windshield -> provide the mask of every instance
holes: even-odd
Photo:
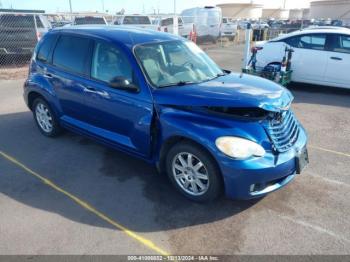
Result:
[[[196,45],[192,42],[188,41],[170,41],[166,42],[140,45],[135,48],[135,55],[144,69],[144,71],[152,85],[156,87],[162,87],[176,85],[181,85],[191,83],[198,83],[210,80],[223,74],[223,71]]]

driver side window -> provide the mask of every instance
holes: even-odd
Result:
[[[133,78],[132,75],[132,68],[129,62],[127,57],[123,54],[121,50],[110,44],[98,42],[95,45],[94,51],[92,59],[91,73],[91,77],[95,79],[109,83],[113,78],[121,77],[125,78],[131,82]]]

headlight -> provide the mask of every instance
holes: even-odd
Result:
[[[237,137],[232,137],[226,136],[228,137],[220,137],[216,139],[216,145],[219,150],[223,153],[231,157],[235,158],[244,159],[248,158],[252,156],[257,156],[259,157],[264,156],[265,152],[264,148],[258,144],[252,141],[245,139]]]

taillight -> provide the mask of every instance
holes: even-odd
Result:
[[[36,36],[38,41],[41,39],[42,35],[40,32],[36,32]]]

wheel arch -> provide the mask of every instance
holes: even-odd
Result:
[[[28,106],[30,110],[33,110],[33,105],[34,101],[38,98],[40,98],[44,99],[47,103],[47,99],[40,93],[36,91],[32,91],[28,93]]]
[[[220,173],[222,180],[224,179],[222,175],[221,168],[213,154],[210,150],[203,145],[197,141],[191,138],[185,136],[179,135],[175,135],[168,138],[163,142],[161,147],[159,151],[159,156],[157,164],[157,168],[160,173],[165,173],[165,163],[167,154],[172,147],[178,143],[185,142],[187,142],[196,146],[197,146],[207,153],[213,161]]]

